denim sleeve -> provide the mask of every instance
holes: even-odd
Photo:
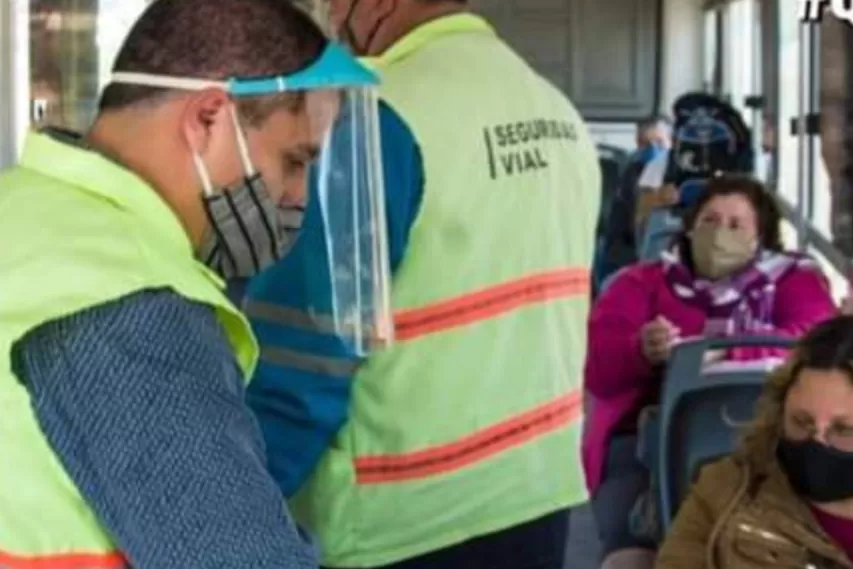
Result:
[[[266,469],[266,459],[259,427],[245,403],[242,375],[214,311],[164,290],[142,292],[41,326],[24,337],[13,349],[13,369],[31,394],[34,411],[47,440],[80,491],[133,567],[140,569],[180,568],[289,569],[316,568],[314,553],[300,535],[288,513],[281,492]]]
[[[290,497],[302,486],[347,418],[352,380],[361,362],[360,358],[330,330],[316,325],[314,307],[328,305],[330,296],[328,260],[321,214],[309,201],[302,233],[291,253],[274,268],[252,281],[246,289],[245,306],[262,347],[262,360],[248,394],[250,404],[260,420],[268,450],[271,469],[284,493]],[[421,154],[412,132],[395,112],[383,103],[380,107],[380,123],[384,169],[390,264],[392,271],[398,268],[405,253],[410,231],[421,205],[424,177]],[[237,297],[240,287],[238,283],[231,290]]]

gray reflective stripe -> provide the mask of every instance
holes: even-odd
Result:
[[[338,333],[333,317],[321,315],[313,315],[297,309],[275,305],[270,303],[255,301],[246,301],[242,307],[245,314],[250,318],[273,323],[286,325],[308,331],[334,335]]]
[[[277,305],[270,303],[247,300],[242,307],[245,314],[250,318],[278,324],[283,324],[308,331],[332,334],[336,333],[335,323],[332,317],[320,315],[313,315],[297,309]]]
[[[303,371],[341,378],[350,378],[354,376],[359,366],[359,362],[340,358],[309,355],[282,348],[262,347],[261,352],[261,360],[274,365],[286,366]]]

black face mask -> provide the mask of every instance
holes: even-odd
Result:
[[[814,440],[796,441],[781,439],[777,449],[777,457],[785,471],[790,482],[796,492],[807,500],[817,503],[830,503],[853,498],[853,452],[845,452],[822,444]]]

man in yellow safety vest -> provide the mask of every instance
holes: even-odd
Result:
[[[380,120],[396,344],[361,356],[339,332],[311,282],[325,281],[322,242],[324,212],[308,210],[304,235],[292,255],[249,283],[244,305],[266,354],[248,394],[266,435],[272,469],[299,519],[318,536],[324,567],[561,569],[571,508],[588,500],[580,463],[581,395],[591,265],[601,179],[596,150],[581,117],[570,102],[501,41],[486,21],[468,12],[464,2],[425,0],[330,0],[331,21],[346,43],[370,61],[381,77]]]

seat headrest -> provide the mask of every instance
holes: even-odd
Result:
[[[753,151],[751,134],[740,113],[727,102],[706,93],[690,93],[679,98],[674,105],[675,122],[672,149],[665,182],[680,186],[688,180],[699,179],[705,180],[721,173],[750,173],[753,168]]]

